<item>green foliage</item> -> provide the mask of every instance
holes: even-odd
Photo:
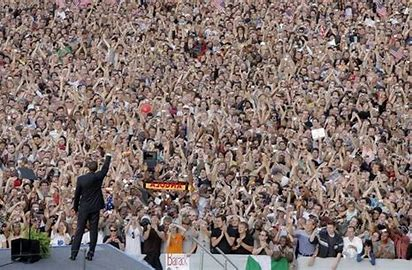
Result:
[[[38,240],[40,243],[40,249],[41,257],[43,258],[48,258],[46,257],[50,256],[50,242],[51,240],[47,233],[41,232],[33,228],[31,229],[30,238],[32,240]],[[29,232],[27,228],[23,233],[24,238],[29,238]]]

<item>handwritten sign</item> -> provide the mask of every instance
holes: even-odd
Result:
[[[326,136],[326,133],[324,128],[320,128],[318,129],[314,129],[310,132],[312,133],[312,138],[315,140],[323,138]]]

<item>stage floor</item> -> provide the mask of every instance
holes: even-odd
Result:
[[[76,261],[72,261],[69,259],[70,253],[70,246],[51,248],[51,255],[47,259],[43,259],[32,264],[27,264],[16,262],[9,265],[4,265],[11,262],[11,249],[0,249],[0,269],[4,270],[79,270],[83,269],[90,270],[99,270],[103,269],[112,270],[149,270],[153,269],[144,262],[140,262],[132,258],[109,245],[101,244],[102,245],[97,245],[93,261],[84,260],[84,251],[80,251]]]

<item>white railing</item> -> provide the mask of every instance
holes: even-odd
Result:
[[[224,261],[226,256],[234,264],[232,265],[228,265],[228,269],[232,269],[245,270],[248,255],[227,255],[223,256],[218,254],[209,254],[210,256],[203,256],[200,254],[192,254],[190,257],[190,270],[215,270],[222,269],[222,261]],[[365,260],[359,263],[352,259],[341,259],[341,260],[338,266],[338,270],[412,270],[412,261],[402,260],[376,259],[376,266],[372,266],[369,261]],[[317,258],[314,265],[311,267],[307,266],[308,258],[304,257],[300,257],[297,261],[297,270],[330,270],[334,260],[333,258],[321,259],[323,258]],[[163,253],[160,259],[165,267],[165,256]],[[233,267],[235,264],[236,268]],[[267,270],[271,269],[263,269]]]

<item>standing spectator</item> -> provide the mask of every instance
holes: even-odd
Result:
[[[111,227],[110,225],[110,235],[104,236],[106,237],[102,240],[105,244],[109,244],[120,250],[124,251],[124,242],[121,238],[118,233],[118,230],[116,226],[112,225]]]
[[[232,232],[228,230],[228,228],[226,224],[226,217],[221,215],[217,216],[214,220],[214,228],[212,229],[211,238],[211,252],[215,254],[219,254],[219,252],[215,249],[218,248],[224,253],[228,255],[231,251],[231,249],[234,243],[236,235]]]
[[[232,252],[235,254],[252,254],[253,249],[254,245],[254,241],[252,236],[249,232],[249,230],[247,222],[240,222],[238,228],[238,236],[235,240],[234,242],[234,246],[232,248]]]
[[[125,228],[125,253],[132,257],[137,258],[142,254],[141,249],[141,243],[143,239],[143,234],[142,229],[138,221],[138,217],[136,216],[131,216],[129,220],[126,219],[128,222]]]
[[[388,259],[393,259],[396,257],[395,252],[395,248],[394,243],[389,237],[389,232],[385,229],[383,229],[381,234],[381,238],[376,247],[376,256],[377,258]]]
[[[316,221],[310,218],[306,220],[305,219],[304,230],[300,229],[294,231],[293,233],[294,235],[297,239],[297,250],[298,256],[310,257],[315,253],[316,245],[311,243],[310,240],[310,236],[314,233],[316,233],[315,229],[316,227]]]
[[[183,239],[183,253],[188,254],[192,254],[196,252],[197,246],[196,242],[192,240],[195,238],[198,239],[198,233],[193,227],[192,222],[189,217],[186,216],[182,218],[182,226],[184,230]]]
[[[67,245],[70,243],[71,239],[69,234],[67,230],[67,226],[65,222],[61,221],[61,212],[55,224],[53,225],[50,238],[51,238],[51,245],[54,246],[62,246]]]
[[[205,249],[210,249],[211,242],[210,244],[211,233],[208,226],[207,222],[204,220],[199,220],[197,221],[198,231],[198,237],[197,239]],[[196,249],[196,253],[200,253],[204,251],[199,247]]]
[[[142,217],[141,224],[143,228],[143,235],[144,239],[143,246],[143,254],[146,255],[144,259],[147,262],[156,270],[161,270],[162,266],[160,260],[161,248],[162,242],[164,238],[164,232],[160,232],[158,228],[158,224],[156,223],[153,224],[153,228],[148,217]]]
[[[371,265],[375,265],[376,263],[376,257],[373,251],[373,247],[372,242],[371,240],[365,240],[364,245],[363,243],[363,248],[362,252],[357,255],[357,261],[360,262],[364,259],[367,258],[371,264]]]
[[[0,249],[4,249],[7,248],[7,238],[6,234],[7,232],[5,231],[7,227],[7,224],[1,224],[0,231]]]
[[[278,244],[274,246],[273,252],[272,256],[274,260],[279,260],[286,259],[288,263],[292,263],[294,259],[294,253],[293,248],[287,236],[281,236]]]
[[[349,226],[347,230],[346,237],[343,238],[343,243],[344,243],[343,247],[343,251],[342,253],[345,258],[356,258],[358,254],[362,253],[363,244],[362,246],[362,241],[359,237],[355,236],[355,228],[351,226]]]
[[[335,258],[335,261],[332,266],[332,269],[336,269],[340,261],[342,255],[343,247],[343,240],[341,236],[335,231],[335,223],[332,221],[328,221],[325,229],[321,229],[318,234],[310,239],[311,243],[316,244],[318,248],[318,252],[317,256],[321,258]]]
[[[166,253],[175,254],[182,254],[183,252],[183,244],[184,238],[183,234],[180,230],[175,224],[171,224],[168,231],[167,236],[166,249]]]
[[[258,237],[259,237],[259,241],[256,241],[252,253],[254,255],[263,255],[272,256],[273,252],[273,247],[270,246],[271,241],[270,241],[269,237],[269,233],[265,230],[261,230],[263,231],[260,231]]]

